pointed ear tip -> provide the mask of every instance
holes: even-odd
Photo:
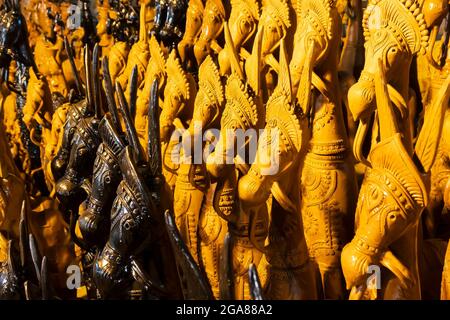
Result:
[[[174,223],[173,218],[170,212],[170,210],[166,210],[164,214],[166,225],[170,227],[171,228],[175,227],[174,226]]]
[[[114,82],[115,87],[118,92],[122,92],[123,91],[120,83],[118,79],[115,79],[115,84]]]

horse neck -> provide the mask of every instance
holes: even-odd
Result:
[[[193,77],[189,75],[188,78],[190,91],[189,95],[189,99],[185,100],[184,105],[180,111],[179,110],[179,114],[178,118],[185,124],[189,124],[192,119],[194,111],[195,105],[195,98],[197,94],[196,84],[194,79]]]
[[[404,68],[409,72],[395,72],[396,77],[392,78],[389,83],[403,98],[406,103],[407,108],[408,107],[410,96],[409,78],[411,63]],[[410,127],[411,123],[408,118],[411,115],[407,114],[405,119],[400,119],[398,115],[397,122],[400,132],[403,136],[403,141],[406,149],[412,156],[413,150],[413,138],[411,135],[411,131],[412,131]]]
[[[312,142],[328,142],[343,141],[345,145],[348,145],[348,138],[345,126],[343,113],[342,111],[341,94],[339,86],[335,84],[339,83],[337,65],[338,67],[338,58],[337,51],[332,51],[320,66],[315,69],[316,73],[323,82],[329,93],[329,97],[327,98],[320,93],[313,99],[313,106],[315,109],[314,123],[312,131]]]

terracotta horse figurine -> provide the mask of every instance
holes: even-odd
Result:
[[[292,24],[290,4],[285,0],[266,0],[262,2],[261,14],[258,25],[258,29],[264,27],[266,31],[262,40],[261,49],[261,59],[257,58],[253,53],[245,60],[245,69],[246,73],[251,74],[251,70],[255,68],[260,68],[263,80],[262,85],[264,100],[265,102],[275,87],[275,78],[279,71],[279,67],[278,62],[273,53],[279,46],[281,40],[289,36],[289,30]],[[261,66],[257,66],[257,63],[261,63]]]
[[[240,200],[246,207],[270,206],[270,222],[268,236],[268,243],[264,249],[268,263],[266,284],[262,289],[264,297],[268,299],[316,299],[318,295],[316,285],[316,278],[314,266],[310,260],[306,243],[300,211],[301,199],[299,183],[301,172],[310,137],[310,130],[307,119],[292,93],[290,74],[284,40],[282,40],[280,48],[280,74],[277,86],[266,104],[266,125],[259,139],[257,156],[248,173],[239,180],[239,194]]]
[[[173,191],[175,185],[178,166],[172,158],[172,150],[178,143],[176,136],[172,136],[176,129],[182,130],[188,127],[193,115],[194,105],[197,90],[195,81],[192,75],[186,72],[176,54],[176,50],[172,50],[166,62],[167,82],[163,93],[164,100],[161,114],[160,115],[160,136],[163,149],[163,171],[167,182]]]
[[[194,46],[201,32],[201,29],[203,17],[204,6],[201,0],[194,0],[189,2],[188,7],[186,15],[186,23],[184,35],[182,40],[178,44],[178,51],[179,51],[181,60],[186,66],[188,71],[194,70],[196,65],[197,65],[194,54]]]
[[[195,261],[203,265],[215,296],[219,296],[219,285],[218,274],[220,249],[227,227],[214,211],[211,200],[214,191],[204,161],[204,151],[207,147],[204,138],[207,130],[218,128],[225,102],[223,87],[218,68],[209,55],[199,67],[199,90],[196,96],[193,118],[188,129],[183,135],[182,161],[180,165],[174,196],[174,217],[182,237]]]
[[[255,33],[258,26],[259,14],[259,1],[255,0],[236,0],[231,2],[231,9],[230,16],[227,22],[230,30],[232,40],[241,60],[248,58],[250,54],[245,47],[246,44],[251,43],[251,38]],[[222,76],[230,74],[231,70],[230,59],[229,61],[228,50],[222,50],[219,54],[219,58],[220,72]]]
[[[351,240],[357,191],[356,181],[342,107],[340,87],[334,84],[338,83],[338,73],[339,49],[341,38],[341,26],[339,14],[333,1],[325,0],[321,1],[299,1],[296,8],[297,14],[297,29],[294,39],[294,52],[290,64],[292,78],[293,90],[304,113],[308,118],[312,129],[308,148],[301,171],[301,212],[309,254],[316,267],[321,280],[318,290],[320,296],[330,299],[345,299],[347,294],[340,264],[340,253],[345,244]]]
[[[159,92],[163,92],[166,82],[166,57],[160,45],[154,36],[152,36],[149,41],[150,57],[145,73],[144,79],[138,94],[136,105],[135,127],[142,147],[147,151],[148,143],[148,116],[149,96],[145,93],[149,92],[154,81],[157,80],[159,87]]]
[[[430,202],[423,215],[424,229],[424,238],[439,238],[447,240],[450,231],[449,226],[450,221],[445,213],[450,205],[450,184],[448,183],[450,176],[450,169],[448,160],[450,149],[450,145],[448,139],[448,133],[450,129],[450,113],[448,108],[445,113],[443,129],[437,157],[435,162],[431,170],[431,179]],[[440,57],[440,63],[432,63],[425,54],[416,58],[417,72],[417,76],[420,92],[420,98],[424,111],[421,113],[419,121],[422,121],[429,108],[438,97],[439,91],[443,84],[449,71],[450,65],[450,57],[448,38],[443,37],[439,46],[435,47],[433,55]],[[444,28],[449,21],[445,18],[442,23]]]
[[[96,0],[96,6],[98,13],[98,18],[96,27],[96,31],[99,38],[99,45],[101,48],[102,57],[108,56],[111,48],[114,43],[114,39],[112,35],[108,31],[108,24],[109,16],[111,9],[109,1],[105,0]]]
[[[127,95],[129,93],[129,89],[128,80],[132,70],[136,67],[138,72],[137,74],[138,76],[136,80],[138,89],[142,86],[147,66],[149,61],[150,55],[149,45],[147,32],[145,23],[145,19],[146,7],[143,1],[139,14],[139,36],[138,41],[133,44],[127,57],[126,67],[117,79]],[[135,115],[136,110],[131,110],[132,115]]]
[[[194,53],[198,66],[205,59],[207,55],[217,55],[222,49],[218,41],[223,31],[223,25],[227,18],[226,13],[225,3],[217,0],[206,0],[203,16],[201,31],[197,41],[194,46]]]
[[[49,277],[49,264],[46,256],[42,256],[37,246],[36,239],[30,227],[27,215],[27,201],[23,200],[20,212],[20,218],[14,228],[18,228],[19,234],[18,239],[13,239],[2,234],[0,238],[2,257],[0,264],[0,277],[1,281],[0,292],[0,296],[2,300],[35,300],[39,299],[44,300],[55,298],[54,279]]]
[[[204,197],[209,187],[209,178],[203,160],[203,151],[204,146],[203,135],[209,128],[213,128],[218,125],[223,108],[224,98],[221,80],[216,66],[209,55],[200,66],[199,71],[199,90],[195,98],[193,117],[187,130],[183,135],[183,144],[182,157],[174,192],[174,212],[175,220],[182,236],[190,251],[195,260],[199,262],[198,255],[199,242],[198,235],[199,217],[203,202]],[[202,146],[201,150],[198,146]]]
[[[139,22],[140,18],[137,12],[139,11],[137,7],[134,7],[134,3],[130,3],[118,2],[118,6],[112,6],[115,12],[114,19],[110,17],[110,31],[113,36],[115,41],[113,46],[111,47],[109,55],[109,65],[112,82],[115,83],[116,79],[124,73],[127,66],[128,57],[131,48],[135,42],[138,42],[139,38],[143,36]],[[128,81],[128,74],[121,79],[121,85],[125,88],[126,81]],[[130,62],[128,72],[135,66]],[[137,51],[135,55],[139,56]]]
[[[245,143],[244,133],[251,132],[255,134],[245,137],[255,143],[258,136],[256,131],[263,128],[265,121],[265,112],[260,98],[257,94],[260,90],[259,68],[252,70],[252,74],[246,77],[240,64],[238,54],[235,50],[227,24],[225,24],[225,33],[226,45],[224,50],[230,50],[232,72],[226,81],[225,92],[226,102],[221,121],[221,132],[214,151],[207,159],[207,167],[208,171],[217,184],[212,200],[215,212],[223,219],[228,222],[228,229],[231,236],[224,240],[222,256],[227,259],[221,261],[223,269],[221,283],[232,283],[231,287],[221,285],[220,292],[221,298],[228,299],[250,299],[250,292],[248,270],[250,264],[254,263],[263,278],[266,274],[264,269],[266,264],[261,248],[267,235],[267,208],[261,207],[249,210],[240,204],[237,184],[240,178],[248,172],[250,159],[250,143]],[[260,29],[252,53],[258,56],[264,29]],[[237,154],[233,150],[238,150]]]
[[[68,75],[63,72],[67,70],[63,68],[64,56],[64,45],[63,38],[60,34],[56,32],[56,21],[55,17],[60,14],[60,8],[55,4],[51,2],[39,1],[35,8],[35,12],[32,16],[40,34],[36,41],[36,45],[34,49],[34,54],[38,68],[47,81],[52,97],[52,101],[55,108],[65,101],[68,96],[70,89],[68,83]]]
[[[19,240],[19,223],[22,203],[27,197],[24,181],[23,181],[17,168],[14,163],[12,156],[9,150],[5,132],[2,125],[0,128],[0,143],[4,151],[1,161],[0,170],[1,179],[0,198],[0,205],[2,241],[0,243],[0,250],[2,259],[2,263],[6,261],[7,253],[8,250],[7,243],[10,239]],[[10,235],[6,238],[4,235]]]

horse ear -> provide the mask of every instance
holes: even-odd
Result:
[[[138,69],[136,65],[135,65],[132,70],[131,77],[129,83],[129,107],[131,118],[133,122],[135,121],[136,111],[137,94],[138,86],[137,82],[138,80]]]
[[[13,10],[19,12],[20,12],[20,0],[13,0]]]
[[[114,90],[109,69],[109,62],[107,57],[105,55],[102,62],[102,68],[104,84],[104,88],[107,101],[107,106],[110,113],[115,127],[117,131],[121,133],[122,131],[119,118],[116,102],[114,96]]]
[[[26,245],[27,236],[28,232],[27,230],[26,209],[26,202],[27,201],[23,200],[21,209],[21,213],[19,225],[19,248],[20,258],[21,268],[25,268],[27,261],[28,255],[28,248]]]
[[[258,96],[260,92],[261,82],[261,58],[262,42],[264,34],[264,25],[262,24],[258,28],[252,50],[252,56],[256,57],[256,64],[257,65],[253,66],[253,70],[249,70],[248,74],[246,74],[249,84]]]
[[[41,274],[40,266],[39,264],[41,260],[38,249],[37,248],[36,241],[32,233],[30,233],[29,236],[29,247],[36,277],[39,283]]]
[[[282,39],[280,44],[279,61],[280,68],[278,84],[282,89],[282,90],[288,94],[289,102],[290,103],[292,103],[293,99],[292,94],[292,88],[290,75],[288,62],[287,57],[286,48],[284,39]]]
[[[255,300],[263,300],[262,288],[260,280],[255,264],[251,263],[249,267],[249,275],[250,293],[254,301]]]
[[[80,97],[84,95],[84,91],[81,80],[80,76],[76,67],[74,55],[72,46],[71,45],[68,40],[67,36],[64,36],[64,43],[65,49],[71,68],[71,70],[75,80],[75,85],[77,89],[78,93]]]
[[[159,91],[158,89],[159,85],[158,80],[155,79],[152,85],[150,93],[150,97],[148,113],[148,159],[150,166],[150,171],[152,176],[156,177],[160,177],[162,174],[162,166],[160,138],[159,113]]]
[[[227,22],[224,22],[224,27],[225,43],[225,49],[223,50],[228,50],[229,54],[232,72],[235,72],[242,81],[245,81],[245,79],[243,71],[240,65],[240,63],[238,55],[232,39],[230,31]]]
[[[45,255],[42,259],[41,264],[41,268],[40,283],[39,283],[41,291],[41,296],[42,300],[48,300],[49,296],[48,297],[49,292],[48,273],[48,269],[47,265],[48,265],[46,256]]]
[[[232,241],[231,234],[228,232],[225,237],[222,248],[220,254],[219,280],[219,295],[221,300],[231,300],[234,298],[233,287],[233,281],[232,250]]]
[[[100,88],[99,61],[99,46],[97,42],[94,47],[93,53],[92,70],[92,86],[93,96],[94,110],[94,114],[97,119],[101,119],[101,95]]]
[[[85,59],[84,63],[86,79],[86,91],[87,107],[89,111],[93,111],[93,96],[92,79],[91,58],[91,53],[88,44],[86,44],[84,48],[84,55]]]
[[[19,18],[24,21],[22,21],[23,25],[22,39],[19,44],[17,50],[19,54],[18,60],[27,66],[31,67],[33,70],[37,78],[40,79],[42,78],[42,74],[40,73],[38,69],[35,61],[34,56],[30,47],[28,39],[28,35],[26,23],[25,19],[22,17]]]
[[[13,253],[13,244],[12,240],[10,240],[8,241],[7,252],[7,261],[8,271],[11,277],[12,276],[16,276],[16,267],[14,262]]]
[[[143,162],[145,158],[142,150],[134,124],[131,118],[130,111],[122,88],[119,82],[116,79],[116,90],[118,97],[120,108],[121,114],[126,126],[126,134],[128,142],[132,149],[135,158],[134,160],[138,163]]]
[[[306,58],[303,69],[298,88],[297,95],[297,99],[305,115],[310,116],[311,110],[313,110],[311,107],[311,88],[313,69],[314,64],[313,57],[313,51],[315,44],[315,39],[310,39],[306,53]]]

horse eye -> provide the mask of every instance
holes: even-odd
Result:
[[[84,148],[79,148],[77,152],[78,152],[78,156],[84,156],[87,152],[88,151]]]

